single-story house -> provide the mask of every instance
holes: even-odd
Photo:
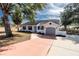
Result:
[[[27,31],[31,32],[42,33],[48,35],[55,35],[56,31],[56,29],[57,31],[60,25],[60,21],[56,19],[52,19],[50,20],[39,20],[35,21],[35,24],[33,25],[32,26],[30,22],[29,22],[22,24],[20,28],[20,31]]]

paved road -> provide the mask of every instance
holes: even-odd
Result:
[[[67,38],[57,37],[57,40],[54,40],[53,44],[48,54],[48,56],[79,56],[79,36],[75,37],[77,36],[72,36],[72,38],[69,38],[70,36]]]
[[[45,37],[41,38],[43,37],[36,35],[38,34],[32,34],[31,36],[31,40],[26,41],[15,44],[11,45],[1,48],[2,49],[6,50],[2,52],[0,52],[0,55],[8,55],[11,56],[9,55],[20,56],[43,56],[47,55],[48,52],[51,45],[52,45],[53,41],[53,39],[43,38]]]

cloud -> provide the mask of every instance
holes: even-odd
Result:
[[[37,11],[37,17],[39,17],[39,16],[43,18],[45,17],[52,18],[59,18],[61,11],[62,13],[64,9],[64,5],[65,6],[67,5],[63,3],[54,3],[52,4],[48,4],[46,8],[42,11]]]
[[[55,5],[57,7],[61,8],[65,7],[68,3],[53,3],[53,5]]]
[[[62,13],[64,9],[57,9],[55,10],[51,9],[47,11],[49,12],[47,13],[54,14],[52,13],[59,15],[61,11]]]
[[[64,6],[67,4],[61,3],[52,3],[54,4],[49,4],[50,8],[48,9],[48,13],[51,13],[49,14],[53,13],[60,14],[60,11],[61,13],[64,9]]]

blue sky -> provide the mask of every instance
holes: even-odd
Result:
[[[0,17],[3,16],[1,9],[0,11]]]
[[[45,9],[41,11],[37,11],[36,19],[38,20],[42,20],[53,19],[59,19],[60,13],[61,11],[62,13],[64,9],[64,5],[65,6],[67,5],[64,3],[50,3],[50,5],[49,3]],[[2,15],[2,13],[0,9],[0,18]]]
[[[66,7],[66,4],[64,3],[54,3],[52,4],[48,4],[48,6],[43,10],[39,12],[38,10],[37,15],[37,19],[40,19],[38,20],[43,19],[59,19],[60,13],[63,12],[64,8],[65,5]]]

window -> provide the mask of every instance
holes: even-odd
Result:
[[[38,30],[43,30],[44,28],[44,26],[38,26]]]
[[[23,26],[23,30],[26,30],[26,26]]]
[[[40,30],[40,26],[38,26],[38,30]]]
[[[32,26],[28,26],[28,30],[32,30]]]
[[[44,26],[41,26],[41,30],[44,30]]]

